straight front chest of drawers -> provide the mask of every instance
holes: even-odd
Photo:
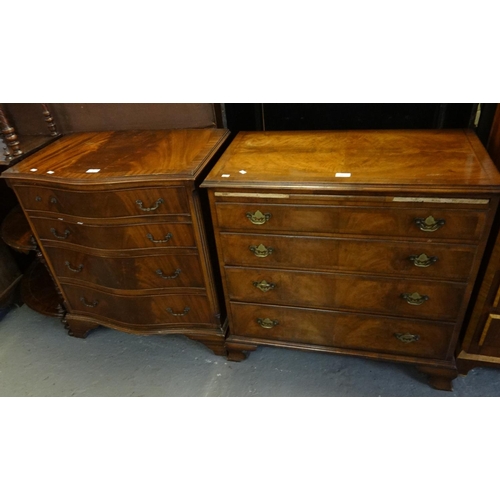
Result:
[[[201,186],[208,189],[229,318],[229,335],[226,342],[230,359],[239,360],[260,344],[351,355],[415,364],[436,388],[451,389],[451,382],[456,376],[455,349],[472,289],[498,203],[500,176],[473,131],[257,132],[238,134]]]
[[[3,173],[15,192],[28,219],[49,268],[63,297],[67,312],[65,320],[72,335],[83,337],[99,324],[132,333],[181,333],[202,342],[218,354],[225,354],[224,338],[227,325],[221,315],[208,249],[208,243],[198,187],[200,176],[213,165],[214,158],[228,136],[228,131],[217,129],[190,129],[162,131],[126,131],[83,133],[66,136]]]

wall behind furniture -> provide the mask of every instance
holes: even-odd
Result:
[[[86,103],[54,103],[49,105],[59,132],[63,133],[110,130],[153,129],[192,128],[208,128],[220,126],[218,117],[220,106],[208,103],[122,103]],[[8,113],[14,118],[16,130],[20,134],[36,134],[45,132],[43,117],[37,105],[19,104],[5,104]]]
[[[466,128],[473,127],[478,104],[438,104],[376,103],[354,104],[344,103],[340,104],[330,103],[279,103],[249,104],[225,103],[228,128],[234,132],[241,130],[315,130],[380,129],[421,129],[444,128]],[[483,104],[481,108],[482,112],[482,128],[484,137],[487,138],[492,116],[496,104]],[[482,138],[478,128],[478,135]]]

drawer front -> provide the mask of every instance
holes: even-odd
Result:
[[[359,315],[293,308],[258,305],[248,305],[231,303],[231,311],[234,327],[232,334],[236,336],[301,343],[308,345],[316,345],[404,355],[440,359],[445,359],[453,331],[453,325],[417,320],[406,321],[402,319],[388,318],[366,315]]]
[[[181,295],[175,294],[136,296],[115,295],[84,287],[73,285],[63,285],[63,290],[69,302],[69,308],[72,313],[80,313],[94,317],[131,325],[217,325],[217,321],[210,308],[208,298],[203,295]]]
[[[226,268],[225,272],[227,277],[229,298],[234,301],[321,308],[360,311],[396,316],[452,321],[456,318],[462,302],[466,285],[424,281],[389,279],[373,279],[352,275],[342,275],[319,273],[291,272],[270,270]]]
[[[92,248],[109,249],[166,248],[177,247],[196,247],[192,225],[183,223],[158,223],[119,225],[110,226],[73,223],[56,219],[31,217],[31,221],[35,227],[39,238],[43,241],[56,241],[75,244]]]
[[[313,206],[270,204],[248,204],[216,203],[219,228],[227,230],[236,229],[251,232],[261,231],[267,233],[273,233],[277,231],[292,232],[342,234],[401,237],[405,238],[479,240],[485,225],[487,212],[467,210],[431,208],[422,207],[416,208],[401,208],[394,205],[386,208],[376,207],[330,206]],[[435,222],[428,218],[433,217]]]
[[[149,188],[139,189],[126,189],[110,191],[77,191],[35,186],[15,186],[14,188],[23,206],[27,210],[47,211],[56,214],[65,214],[83,217],[98,218],[175,214],[189,214],[189,205],[185,189],[181,187]]]
[[[71,279],[115,289],[132,290],[138,290],[180,287],[191,287],[204,288],[203,275],[198,255],[164,255],[137,257],[118,257],[114,258],[95,256],[65,248],[44,247],[46,252],[59,279]]]
[[[343,271],[376,274],[392,274],[398,276],[412,278],[441,278],[466,282],[471,270],[476,250],[475,246],[435,244],[425,242],[392,242],[376,240],[355,240],[317,237],[302,237],[261,235],[255,234],[249,235],[229,233],[221,233],[221,246],[225,265],[332,271]],[[272,251],[265,256],[256,256],[266,254],[266,250],[259,248],[261,244]]]

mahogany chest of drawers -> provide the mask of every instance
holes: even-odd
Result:
[[[244,360],[245,353],[261,345],[281,346],[410,363],[429,375],[430,384],[439,389],[451,389],[451,381],[456,377],[455,348],[485,245],[498,204],[500,176],[473,131],[421,131],[261,132],[239,133],[201,185],[208,190],[229,319],[228,351],[230,360]]]
[[[67,313],[64,319],[72,335],[84,337],[91,328],[102,325],[133,333],[180,333],[202,342],[218,354],[225,354],[224,341],[227,323],[222,317],[209,254],[205,220],[199,197],[199,178],[212,166],[218,152],[228,137],[228,131],[219,129],[180,129],[164,131],[128,131],[81,133],[66,136],[3,173],[17,196],[35,235],[47,264],[63,297]]]

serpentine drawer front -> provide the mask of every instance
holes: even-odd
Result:
[[[160,252],[144,256],[130,256],[124,257],[95,255],[66,248],[57,248],[46,245],[45,249],[54,269],[55,274],[61,282],[66,281],[90,283],[98,286],[123,290],[149,290],[184,287],[205,289],[201,263],[198,255],[177,254],[168,254]],[[135,272],[126,272],[131,269]]]
[[[229,131],[217,129],[180,129],[165,131],[128,131],[81,133],[66,136],[3,173],[16,193],[37,239],[46,262],[63,298],[67,311],[64,320],[72,335],[82,337],[100,324],[128,332],[150,334],[181,333],[201,342],[218,354],[226,355],[224,340],[228,323],[220,315],[219,292],[213,279],[213,263],[209,254],[203,208],[198,189],[199,179],[214,163],[214,157],[227,139]]]
[[[473,286],[499,201],[500,176],[473,131],[420,131],[262,132],[240,132],[201,185],[208,189],[230,326],[227,344],[230,360],[241,360],[259,345],[272,345],[410,363],[428,375],[431,386],[449,390],[456,375],[455,349]]]
[[[39,239],[45,243],[52,243],[58,241],[86,247],[105,249],[119,249],[168,248],[177,247],[196,248],[196,242],[192,224],[174,223],[150,223],[149,221],[121,224],[111,220],[111,224],[99,224],[94,221],[87,221],[70,222],[60,217],[55,219],[32,217],[31,221],[36,230]],[[146,215],[144,219],[150,219]]]
[[[188,193],[183,187],[172,188],[124,189],[91,193],[87,191],[56,189],[39,186],[35,187],[19,185],[16,189],[19,197],[23,199],[25,210],[71,215],[82,217],[114,217],[112,218],[139,216],[145,212],[156,215],[173,214],[182,214],[189,215]],[[107,200],[103,205],[102,199]]]
[[[100,318],[135,326],[139,328],[143,325],[181,325],[204,326],[208,328],[214,323],[207,297],[203,295],[167,294],[159,295],[133,295],[111,294],[98,290],[91,290],[86,287],[71,285],[63,285],[63,291],[69,302],[71,309],[78,311],[82,314],[94,317],[99,320]]]

